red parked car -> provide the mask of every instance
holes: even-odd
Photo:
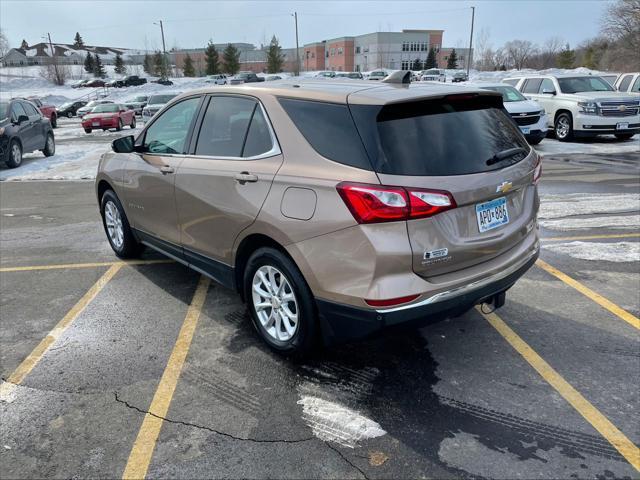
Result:
[[[45,104],[39,99],[35,97],[28,97],[27,99],[36,105],[44,117],[48,118],[51,124],[52,128],[57,128],[57,114],[56,107],[52,105]]]
[[[126,125],[130,126],[132,129],[136,127],[135,111],[128,109],[125,105],[112,103],[97,105],[91,112],[85,115],[82,120],[82,125],[86,133],[90,133],[94,129],[100,129],[105,130],[114,128],[118,131],[122,130]]]

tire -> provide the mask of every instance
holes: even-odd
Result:
[[[123,123],[121,117],[118,121],[118,124],[116,128],[116,131],[121,131],[123,128]]]
[[[136,120],[135,113],[132,117],[132,118],[130,126],[131,129],[135,129],[136,127]]]
[[[615,137],[619,140],[623,141],[631,139],[634,135],[635,134],[630,134],[626,133],[628,134],[615,134]]]
[[[57,117],[56,115],[52,115],[50,119],[50,121],[52,128],[57,128]]]
[[[55,153],[55,142],[53,134],[49,133],[46,140],[44,149],[42,149],[42,153],[47,157],[53,156]]]
[[[85,133],[90,134],[92,131],[92,129],[88,128],[86,128],[84,129]]]
[[[73,114],[70,110],[69,113],[68,111],[66,115],[67,117],[67,118],[71,119],[73,116]]]
[[[260,248],[251,255],[245,268],[243,281],[244,297],[248,305],[253,324],[260,337],[270,348],[278,353],[302,357],[312,352],[316,344],[318,325],[314,299],[306,282],[296,265],[284,254],[274,248]],[[270,290],[261,279],[261,274],[274,286]],[[274,300],[273,289],[279,290]],[[259,304],[266,305],[259,309],[255,306]],[[294,314],[296,323],[291,321]],[[262,295],[257,290],[262,291]]]
[[[133,258],[138,257],[142,250],[141,246],[135,238],[125,213],[120,202],[115,193],[111,190],[106,190],[102,197],[100,207],[104,230],[110,245],[116,255],[121,258]]]
[[[574,134],[573,127],[573,123],[571,114],[566,112],[558,115],[554,123],[554,128],[556,139],[562,142],[570,141],[573,140]]]
[[[527,141],[530,145],[535,146],[533,145],[538,145],[542,140],[542,138],[537,138],[535,139],[527,139]]]
[[[22,148],[19,142],[15,140],[12,140],[9,145],[6,155],[5,161],[6,165],[10,168],[16,168],[20,166],[22,162]]]

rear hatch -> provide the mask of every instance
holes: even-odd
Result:
[[[433,215],[420,215],[407,221],[407,229],[412,251],[414,272],[425,277],[433,277],[469,267],[489,260],[512,248],[524,239],[534,226],[538,203],[533,175],[539,176],[539,157],[530,147],[503,107],[501,96],[489,92],[445,95],[439,98],[381,105],[350,105],[352,115],[382,185],[404,187],[410,204],[416,199],[444,205]]]

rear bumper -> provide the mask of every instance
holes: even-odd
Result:
[[[490,276],[423,299],[415,303],[387,309],[365,309],[319,299],[316,300],[324,344],[332,344],[368,336],[386,328],[396,326],[410,326],[417,327],[459,315],[497,294],[508,290],[535,262],[539,255],[539,248],[536,248],[523,259]]]

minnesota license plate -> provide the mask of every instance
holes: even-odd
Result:
[[[627,122],[620,122],[616,124],[616,130],[625,130],[629,128],[629,123]]]
[[[530,134],[530,127],[520,127],[522,133],[526,135],[529,134]]]
[[[509,223],[508,212],[506,202],[506,197],[501,197],[488,202],[482,203],[475,206],[479,231],[484,232],[501,226]]]

